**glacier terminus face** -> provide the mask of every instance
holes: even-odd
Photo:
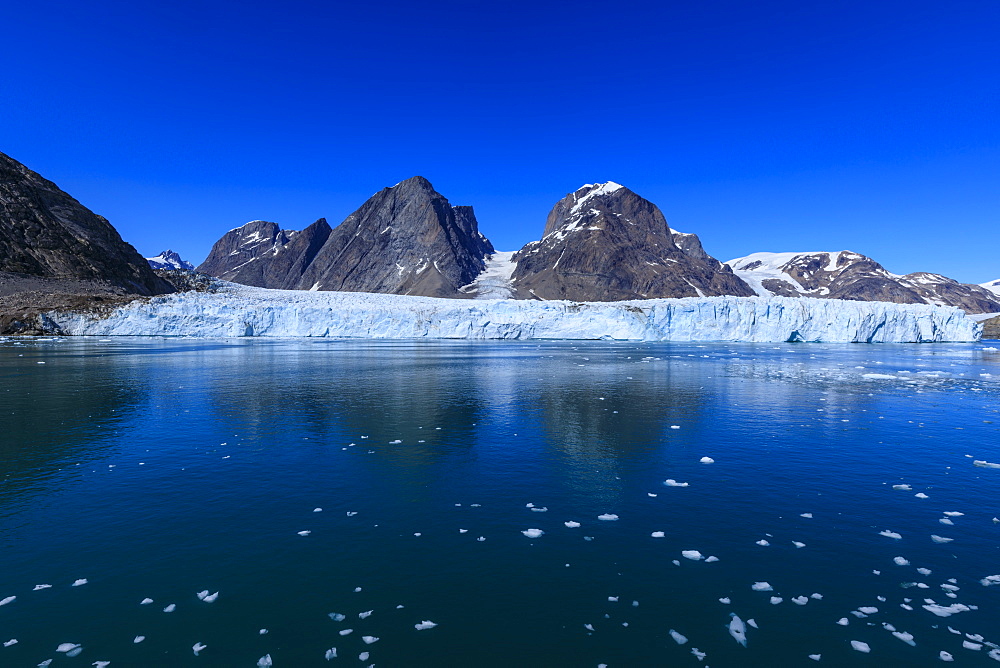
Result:
[[[189,292],[138,300],[105,314],[81,313],[51,313],[46,316],[51,329],[67,335],[237,337],[330,337],[384,339],[438,338],[445,339],[560,339],[593,340],[777,342],[961,342],[978,340],[982,327],[955,307],[783,297],[719,297],[600,302],[442,299],[369,293],[313,292],[265,289],[224,283],[216,292]]]

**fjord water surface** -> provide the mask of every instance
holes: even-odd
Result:
[[[2,666],[85,665],[107,660],[114,666],[253,666],[269,654],[274,666],[366,665],[385,666],[769,666],[828,665],[936,666],[945,652],[963,665],[992,665],[989,643],[1000,643],[1000,587],[980,583],[1000,571],[1000,470],[973,465],[976,460],[1000,461],[1000,353],[987,343],[912,345],[551,343],[333,340],[27,339],[0,341],[0,601],[0,643]],[[730,633],[731,613],[753,622],[743,648]],[[83,645],[78,658],[56,650],[62,642]],[[208,603],[196,594],[220,592]]]

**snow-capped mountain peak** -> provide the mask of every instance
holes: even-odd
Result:
[[[145,258],[146,260],[153,269],[159,269],[176,270],[180,269],[187,270],[194,270],[194,265],[182,259],[178,253],[168,249],[153,257]]]

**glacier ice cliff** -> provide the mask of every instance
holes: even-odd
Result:
[[[927,305],[776,297],[713,297],[604,302],[485,300],[443,299],[382,294],[272,290],[223,283],[218,292],[189,292],[138,300],[106,313],[48,313],[48,325],[66,335],[238,337],[249,336],[286,337],[335,337],[381,339],[425,338],[466,339],[598,339],[656,341],[835,342],[957,342],[978,340],[982,327],[957,308]]]

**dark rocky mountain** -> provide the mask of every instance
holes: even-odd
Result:
[[[1000,297],[981,286],[961,283],[942,275],[923,272],[900,275],[890,273],[872,258],[849,251],[834,252],[792,253],[758,253],[728,261],[728,265],[760,295],[802,296],[863,301],[882,301],[900,303],[922,303],[954,306],[971,313],[987,313],[1000,311]]]
[[[276,224],[256,221],[231,231],[216,243],[207,259],[197,270],[231,281],[268,288],[372,292],[441,297],[468,297],[459,288],[472,282],[485,268],[484,258],[494,252],[492,246],[480,232],[472,207],[451,205],[424,177],[415,177],[379,191],[333,230],[323,218],[301,232],[282,231]]]
[[[178,253],[168,249],[169,250],[162,251],[159,255],[145,259],[154,270],[158,269],[163,270],[194,270],[194,265],[182,259]]]
[[[64,289],[71,289],[67,281],[88,281],[88,290],[99,290],[102,284],[109,290],[144,295],[173,292],[171,286],[155,275],[152,269],[133,247],[125,242],[106,219],[95,214],[52,183],[5,154],[0,153],[0,271],[7,274],[4,282],[14,291],[20,277],[34,285],[41,279],[52,279],[60,282]]]
[[[529,243],[514,255],[515,266],[511,278],[516,297],[584,301],[610,301],[634,299],[728,295],[749,296],[755,293],[728,268],[704,252],[696,236],[672,234],[662,213],[656,206],[623,186],[611,182],[587,185],[561,199],[549,214],[541,240]]]

